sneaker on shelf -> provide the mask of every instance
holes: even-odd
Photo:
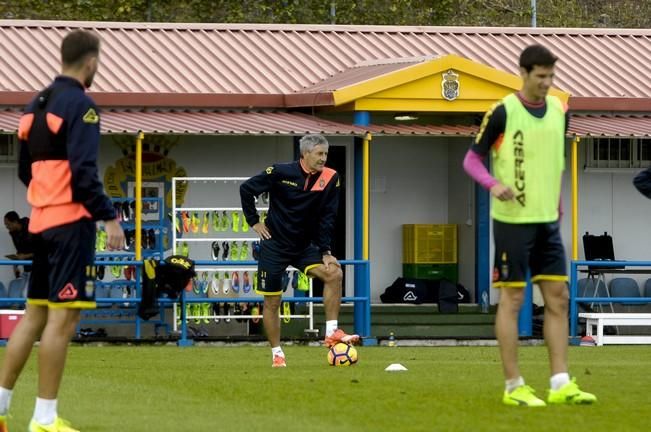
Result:
[[[220,303],[213,303],[212,306],[212,312],[214,316],[218,316],[221,315],[220,308]],[[214,318],[213,319],[216,324],[217,324],[220,322],[220,318],[216,317]]]
[[[211,252],[212,258],[214,261],[218,261],[219,259],[220,248],[219,243],[218,241],[213,241],[211,245]]]
[[[97,231],[96,242],[96,250],[99,251],[105,251],[107,246],[107,235],[106,231],[102,230]]]
[[[235,232],[239,232],[240,230],[240,214],[238,211],[234,211],[231,216],[232,222],[232,231]]]
[[[249,256],[249,250],[248,241],[243,241],[240,247],[239,259],[243,261],[247,260]]]
[[[244,293],[249,293],[251,290],[251,284],[248,271],[244,271],[243,273],[242,284],[242,288]]]
[[[258,241],[254,241],[252,244],[252,256],[255,261],[259,260],[260,250],[260,242]]]
[[[597,400],[595,395],[587,392],[581,391],[574,378],[569,382],[557,390],[550,389],[548,394],[547,403],[550,404],[583,405],[587,405],[594,404]]]
[[[222,287],[222,291],[224,295],[227,295],[230,291],[232,287],[232,282],[230,278],[230,274],[228,271],[224,272],[224,277]]]
[[[200,229],[201,219],[198,212],[193,212],[191,218],[191,227],[192,233],[198,233]]]
[[[119,202],[114,202],[113,205],[116,216],[119,222],[121,222],[123,221],[123,217],[121,203]]]
[[[204,212],[203,215],[203,221],[201,230],[203,234],[207,234],[209,229],[210,222],[209,217],[209,212]]]
[[[213,211],[212,214],[212,227],[214,232],[219,232],[221,231],[220,226],[220,216],[218,211]]]
[[[183,232],[187,233],[190,232],[190,228],[191,220],[189,213],[186,211],[182,211],[181,214],[182,224],[183,228]]]
[[[229,303],[224,303],[223,308],[224,306],[224,315],[226,315],[228,317],[224,319],[225,323],[230,323],[231,321],[230,314],[231,316],[230,307],[231,309],[231,304]]]
[[[355,334],[349,335],[345,333],[342,329],[338,329],[331,335],[325,337],[324,342],[327,347],[332,347],[338,343],[353,344],[357,343],[359,340],[359,335]]]
[[[235,293],[239,293],[240,289],[240,285],[239,272],[235,271],[233,272],[232,273],[232,286],[233,290]]]
[[[540,407],[546,406],[546,403],[542,400],[535,396],[535,390],[526,384],[518,387],[510,392],[504,391],[502,402],[506,405],[513,406]]]
[[[280,355],[274,355],[272,362],[272,367],[275,368],[283,368],[287,366],[285,357]]]
[[[225,211],[226,210],[222,211],[220,229],[223,233],[224,232],[228,231],[231,222],[229,214]]]
[[[261,308],[259,303],[257,303],[252,306],[251,310],[251,314],[252,316],[251,321],[256,324],[259,323],[260,319],[261,312]]]
[[[181,233],[182,231],[182,225],[181,216],[177,214],[174,218],[174,225],[177,232],[177,233]]]
[[[154,249],[157,247],[156,236],[156,231],[152,228],[147,230],[148,246],[150,250]]]
[[[250,228],[250,227],[244,216],[242,218],[242,232],[248,232]]]
[[[223,241],[221,247],[222,245],[222,260],[228,260],[229,256],[230,246],[229,242],[225,241]]]
[[[215,272],[212,277],[210,283],[210,289],[208,295],[210,297],[217,297],[219,296],[221,280],[220,282],[220,274],[219,272]]]
[[[124,203],[123,201],[121,208],[123,221],[126,222],[130,221],[131,217],[131,210],[129,202],[125,201]]]
[[[185,241],[183,241],[181,245],[180,252],[180,254],[184,256],[189,257],[189,244]]]
[[[258,288],[258,272],[254,270],[252,278],[253,280],[253,290],[257,292]]]
[[[239,244],[236,240],[231,243],[231,250],[230,259],[233,261],[238,261],[240,258],[240,249]]]

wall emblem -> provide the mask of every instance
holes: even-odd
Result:
[[[442,97],[447,100],[452,101],[458,98],[459,94],[460,87],[459,78],[459,74],[456,73],[451,69],[446,72],[442,74],[442,80],[441,84],[442,88]]]

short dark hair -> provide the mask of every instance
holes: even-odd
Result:
[[[553,66],[558,59],[550,50],[543,46],[538,44],[534,44],[526,47],[522,52],[519,59],[519,66],[530,72],[536,66]]]
[[[75,30],[68,34],[63,40],[61,46],[61,58],[63,65],[69,66],[73,66],[78,64],[82,61],[89,55],[99,55],[99,49],[100,41],[98,36],[91,32],[82,30]]]
[[[10,211],[5,214],[4,219],[10,222],[16,222],[20,220],[20,218],[17,212],[15,211]]]

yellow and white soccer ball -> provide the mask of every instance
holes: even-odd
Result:
[[[358,360],[358,354],[356,349],[354,346],[343,343],[338,343],[331,347],[328,352],[327,357],[328,364],[332,366],[347,366],[354,365]]]

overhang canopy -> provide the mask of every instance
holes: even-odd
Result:
[[[376,136],[440,136],[471,137],[477,134],[478,127],[473,125],[451,124],[373,124],[363,127],[325,119],[302,113],[267,111],[213,111],[177,110],[136,111],[124,110],[108,110],[101,113],[101,133],[114,135],[135,134],[141,131],[147,134],[208,135],[274,135],[295,136],[311,133],[317,133],[325,135],[362,136],[369,132]],[[572,115],[569,133],[581,136],[608,137],[651,137],[651,116],[643,115]],[[21,114],[20,110],[7,109],[0,111],[0,134],[15,134]]]

